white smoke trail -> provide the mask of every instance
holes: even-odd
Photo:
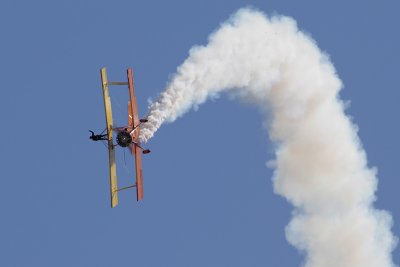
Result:
[[[337,97],[342,85],[328,57],[320,51],[312,39],[297,29],[296,22],[291,18],[279,16],[268,18],[260,12],[248,9],[241,9],[209,37],[209,43],[205,46],[198,46],[191,49],[189,55],[158,100],[151,104],[147,123],[141,132],[141,140],[145,142],[150,138],[163,122],[170,122],[218,93],[228,92],[258,105],[270,117],[267,121],[270,138],[277,144],[276,160],[268,164],[275,168],[273,180],[275,192],[285,197],[296,207],[291,221],[286,229],[287,240],[306,254],[306,267],[393,267],[392,252],[397,240],[391,233],[392,220],[388,212],[373,209],[377,184],[376,171],[367,167],[367,160],[357,135],[357,129],[345,115],[343,102]]]

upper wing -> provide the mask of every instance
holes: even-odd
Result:
[[[101,73],[102,87],[103,91],[104,103],[106,119],[106,126],[108,138],[109,161],[110,177],[110,183],[111,203],[111,207],[114,208],[118,203],[118,193],[117,180],[116,169],[115,152],[115,148],[112,141],[112,136],[113,124],[112,113],[111,102],[109,94],[107,77],[105,68],[101,68]]]
[[[139,137],[140,129],[139,125],[140,121],[139,122],[138,109],[136,99],[134,92],[133,71],[131,67],[127,71],[129,92],[130,100],[128,103],[128,126],[135,128],[132,136],[135,143],[139,144]],[[136,183],[137,197],[137,201],[142,200],[144,195],[143,192],[142,162],[141,155],[141,149],[137,145],[133,144],[131,147],[132,153],[135,157],[136,175]]]

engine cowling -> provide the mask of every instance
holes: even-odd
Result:
[[[131,135],[127,132],[126,131],[122,131],[118,133],[117,138],[117,144],[122,147],[128,147],[131,143],[132,145],[132,139]]]

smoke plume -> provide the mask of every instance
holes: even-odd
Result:
[[[309,36],[298,29],[295,21],[289,17],[279,16],[267,17],[260,12],[248,8],[240,10],[211,35],[206,46],[196,46],[191,49],[188,57],[178,69],[159,99],[151,104],[148,117],[149,122],[142,129],[140,138],[144,143],[153,136],[163,122],[172,122],[189,110],[201,104],[211,97],[224,92],[258,105],[265,114],[270,139],[276,143],[276,158],[267,164],[274,169],[273,184],[275,192],[283,196],[294,205],[293,218],[285,230],[288,241],[306,254],[305,267],[393,267],[392,253],[397,240],[391,232],[392,219],[389,213],[373,208],[377,181],[375,169],[368,168],[366,156],[357,134],[357,128],[344,113],[345,105],[338,95],[342,85],[328,56],[320,51],[316,44]]]

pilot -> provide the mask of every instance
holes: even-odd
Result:
[[[105,134],[95,135],[93,131],[89,130],[90,133],[91,131],[91,135],[92,136],[88,137],[94,141],[104,140],[108,140],[107,135],[108,134]]]

